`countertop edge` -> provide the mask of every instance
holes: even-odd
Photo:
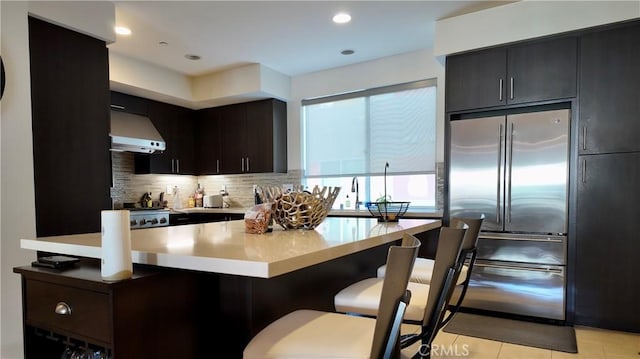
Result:
[[[232,207],[230,208],[211,208],[195,207],[193,208],[170,209],[170,213],[175,214],[211,213],[230,214],[244,214],[249,208]],[[344,216],[353,217],[364,217],[366,218],[373,217],[366,208],[357,210],[353,209],[334,209],[330,210],[328,215],[336,217]],[[443,213],[439,211],[422,212],[416,211],[409,211],[402,216],[402,218],[406,218],[439,219],[443,217]]]
[[[208,257],[195,255],[185,255],[173,253],[144,252],[136,250],[132,251],[132,263],[171,268],[259,278],[271,278],[317,264],[386,244],[401,239],[403,233],[415,234],[440,228],[442,224],[440,220],[435,219],[431,222],[422,224],[389,233],[376,234],[365,239],[319,250],[311,253],[271,262],[240,259]],[[103,253],[100,246],[57,242],[34,239],[20,239],[20,245],[22,249],[59,253],[67,255],[100,259]]]

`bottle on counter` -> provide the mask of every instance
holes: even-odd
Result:
[[[346,196],[345,204],[345,208],[348,208],[346,209],[350,208],[350,204],[351,204],[350,202],[349,195]]]
[[[173,208],[176,209],[180,209],[182,208],[182,204],[179,192],[179,188],[176,186],[174,186],[173,195],[174,193],[173,202]]]
[[[222,204],[223,208],[229,208],[230,206],[230,199],[229,194],[226,190],[226,188],[222,190],[220,190],[220,194],[222,197]]]
[[[203,207],[204,188],[200,186],[199,182],[198,185],[198,186],[194,195],[195,203],[195,207]]]

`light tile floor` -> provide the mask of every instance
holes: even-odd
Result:
[[[578,349],[578,353],[574,354],[530,347],[447,333],[443,331],[439,332],[434,342],[432,354],[432,358],[511,359],[640,359],[640,334],[605,330],[595,328],[575,326]],[[403,351],[403,358],[408,358],[419,349],[419,342],[415,345]],[[408,325],[403,327],[403,334],[418,328]]]

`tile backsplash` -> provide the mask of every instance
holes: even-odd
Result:
[[[172,187],[177,186],[179,190],[182,207],[187,207],[188,199],[197,189],[198,184],[204,188],[206,194],[219,194],[221,189],[226,187],[232,207],[248,208],[254,205],[253,185],[264,186],[270,185],[297,184],[301,183],[302,170],[295,170],[285,174],[274,173],[224,175],[200,176],[176,175],[160,175],[152,174],[138,175],[134,174],[134,154],[125,152],[112,152],[112,168],[113,184],[111,195],[115,208],[120,208],[124,202],[138,202],[145,192],[151,192],[153,200],[158,200],[160,193],[166,191],[168,186]],[[443,210],[444,172],[444,164],[440,161],[436,166],[436,204],[437,210]],[[170,207],[174,207],[176,198],[172,195],[164,195]]]
[[[297,170],[285,174],[275,173],[202,176],[146,174],[142,175],[134,175],[134,154],[125,152],[111,152],[113,184],[111,195],[115,208],[121,207],[124,202],[138,202],[145,192],[151,192],[153,200],[158,200],[160,193],[167,191],[167,186],[179,188],[179,195],[182,207],[187,207],[188,199],[197,189],[198,184],[204,188],[206,194],[219,194],[221,189],[226,188],[231,202],[231,206],[245,208],[254,206],[253,185],[263,186],[268,185],[299,184],[301,180],[301,171]],[[175,197],[171,195],[164,195],[170,208],[175,206]]]

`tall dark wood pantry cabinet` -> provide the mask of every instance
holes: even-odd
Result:
[[[30,17],[29,22],[29,35],[34,171],[36,219],[37,236],[46,236],[100,231],[100,210],[111,208],[110,189],[111,184],[110,139],[108,51],[103,41]]]
[[[637,258],[640,248],[637,224],[640,213],[640,142],[637,137],[640,132],[640,20],[603,30],[590,32],[581,37],[580,70],[578,163],[579,167],[577,182],[575,314],[577,324],[636,332],[640,332],[640,312],[637,307],[640,296],[640,285],[636,277],[640,270],[640,263]]]

